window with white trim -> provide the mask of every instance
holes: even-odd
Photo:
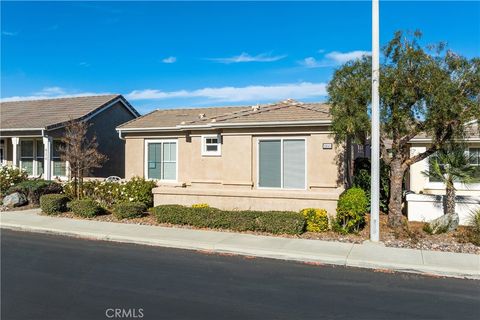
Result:
[[[33,169],[34,171],[34,140],[21,140],[20,143],[20,167],[25,170],[28,174],[30,176],[34,175]]]
[[[293,138],[273,138],[271,139],[260,139],[258,142],[258,187],[263,188],[306,189],[306,143],[305,139]]]
[[[480,148],[468,148],[467,152],[466,150],[466,155],[469,159],[470,165],[476,167],[476,169],[473,174],[474,182],[476,182],[480,181]],[[433,161],[438,161],[438,158],[436,154],[436,153],[435,153],[430,156],[429,156],[428,160],[429,170],[431,170]],[[429,182],[443,182],[440,178],[432,176],[429,176]],[[440,163],[440,168],[444,165]]]
[[[146,179],[152,179],[170,181],[176,181],[177,177],[177,142],[172,140],[154,140],[150,141],[146,140]]]
[[[6,155],[6,144],[5,139],[0,139],[0,166],[6,165],[7,164]]]
[[[66,175],[66,162],[61,160],[61,156],[60,149],[63,144],[60,140],[53,140],[52,145],[52,168],[53,166],[52,175],[54,177],[65,177]]]
[[[476,183],[477,182],[480,181],[480,148],[469,148],[469,155],[470,165],[474,166],[476,168],[473,175]]]
[[[206,136],[202,136],[202,155],[207,156],[220,156],[221,154],[221,136],[219,135],[204,135]]]
[[[36,174],[34,175],[38,176],[42,175],[44,172],[44,148],[43,141],[39,139],[37,140],[36,141]]]

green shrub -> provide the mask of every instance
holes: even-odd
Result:
[[[153,204],[153,197],[152,190],[156,185],[154,181],[144,179],[139,177],[135,177],[126,182],[108,182],[95,180],[85,181],[82,188],[83,192],[82,196],[93,199],[105,207],[112,207],[115,203],[126,202],[139,202],[144,203],[147,207],[151,207]],[[64,193],[72,197],[73,197],[73,185],[71,182],[64,185]]]
[[[365,224],[365,215],[367,211],[368,201],[364,191],[360,188],[355,187],[350,189],[349,189],[340,196],[337,206],[337,214],[333,224],[333,227],[335,231],[343,233],[349,233],[358,232]]]
[[[8,189],[7,194],[18,192],[22,193],[26,196],[29,203],[31,204],[38,205],[40,200],[40,197],[45,194],[57,194],[61,193],[63,189],[61,185],[57,182],[40,179],[38,180],[26,180],[19,183],[13,186]]]
[[[96,201],[92,199],[86,198],[87,199],[75,200],[74,200],[69,203],[69,207],[72,212],[77,215],[88,218],[97,216],[103,213],[103,209],[102,208]]]
[[[13,186],[23,181],[27,180],[28,174],[25,170],[18,168],[14,168],[10,166],[0,166],[0,196],[3,196],[7,194],[7,190]]]
[[[67,204],[69,200],[70,199],[66,196],[62,194],[45,194],[47,195],[42,195],[40,198],[40,206],[43,213],[50,215],[57,214],[63,212],[67,210]]]
[[[140,202],[121,202],[116,204],[112,206],[112,211],[115,217],[119,219],[128,219],[137,217],[141,217],[146,210],[147,208],[145,204]]]
[[[473,211],[470,215],[468,223],[471,229],[469,231],[468,237],[469,241],[475,245],[480,246],[480,209],[476,211]]]
[[[206,207],[195,208],[178,205],[160,205],[151,210],[159,223],[166,223],[182,225],[188,225],[200,227],[227,229],[238,231],[259,231],[277,234],[300,234],[304,232],[305,224],[305,219],[300,213],[283,211],[270,211],[266,212],[260,211],[224,211],[216,208]]]
[[[301,214],[305,217],[306,221],[306,230],[312,232],[320,232],[327,231],[329,227],[329,223],[327,211],[324,209],[307,208],[300,211]]]
[[[367,211],[369,211],[371,186],[371,175],[370,177],[371,168],[370,159],[366,158],[357,158],[354,163],[354,167],[353,186],[363,189],[367,197],[368,203],[368,207]],[[380,210],[385,213],[388,213],[388,205],[390,185],[390,170],[388,165],[386,165],[381,159],[380,164],[380,200],[379,204],[380,206]]]

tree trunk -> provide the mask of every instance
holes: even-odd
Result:
[[[404,218],[402,212],[403,177],[406,170],[402,168],[402,163],[401,159],[393,159],[390,164],[390,196],[388,208],[388,220],[389,226],[395,228],[399,227],[403,225]]]
[[[352,139],[351,137],[347,137],[346,141],[345,156],[345,163],[346,183],[346,187],[349,188],[352,186],[353,169],[352,162]]]
[[[451,186],[447,185],[446,192],[445,213],[446,214],[450,216],[454,215],[455,213],[455,189]]]

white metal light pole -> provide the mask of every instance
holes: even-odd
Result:
[[[372,0],[372,92],[371,133],[371,204],[370,227],[370,240],[374,242],[379,242],[379,204],[380,182],[380,128],[379,95],[379,0]]]

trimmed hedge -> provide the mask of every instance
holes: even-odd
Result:
[[[112,211],[114,216],[119,219],[129,219],[139,217],[141,217],[145,211],[146,211],[147,207],[144,203],[138,202],[122,202],[114,205],[113,204]]]
[[[47,195],[42,195],[40,198],[40,207],[43,213],[50,215],[57,214],[64,212],[67,210],[67,204],[69,200],[70,199],[66,196],[62,194],[45,194]]]
[[[327,211],[324,209],[307,208],[301,210],[300,213],[305,217],[306,221],[306,230],[312,232],[321,232],[329,230],[329,221]]]
[[[58,183],[53,181],[49,181],[41,179],[37,180],[26,180],[19,183],[13,186],[8,189],[7,194],[10,194],[15,192],[19,192],[25,195],[27,199],[30,204],[39,205],[40,197],[45,194],[57,194],[63,191],[63,187]]]
[[[279,211],[225,211],[210,207],[189,207],[178,205],[163,205],[152,208],[152,212],[159,223],[166,223],[182,225],[188,225],[205,228],[213,228],[228,229],[236,231],[258,231],[276,234],[300,234],[304,232],[305,226],[305,219],[299,212]]]
[[[103,213],[103,209],[96,201],[86,198],[88,199],[74,200],[69,203],[69,207],[72,212],[77,215],[88,218],[97,216]]]

